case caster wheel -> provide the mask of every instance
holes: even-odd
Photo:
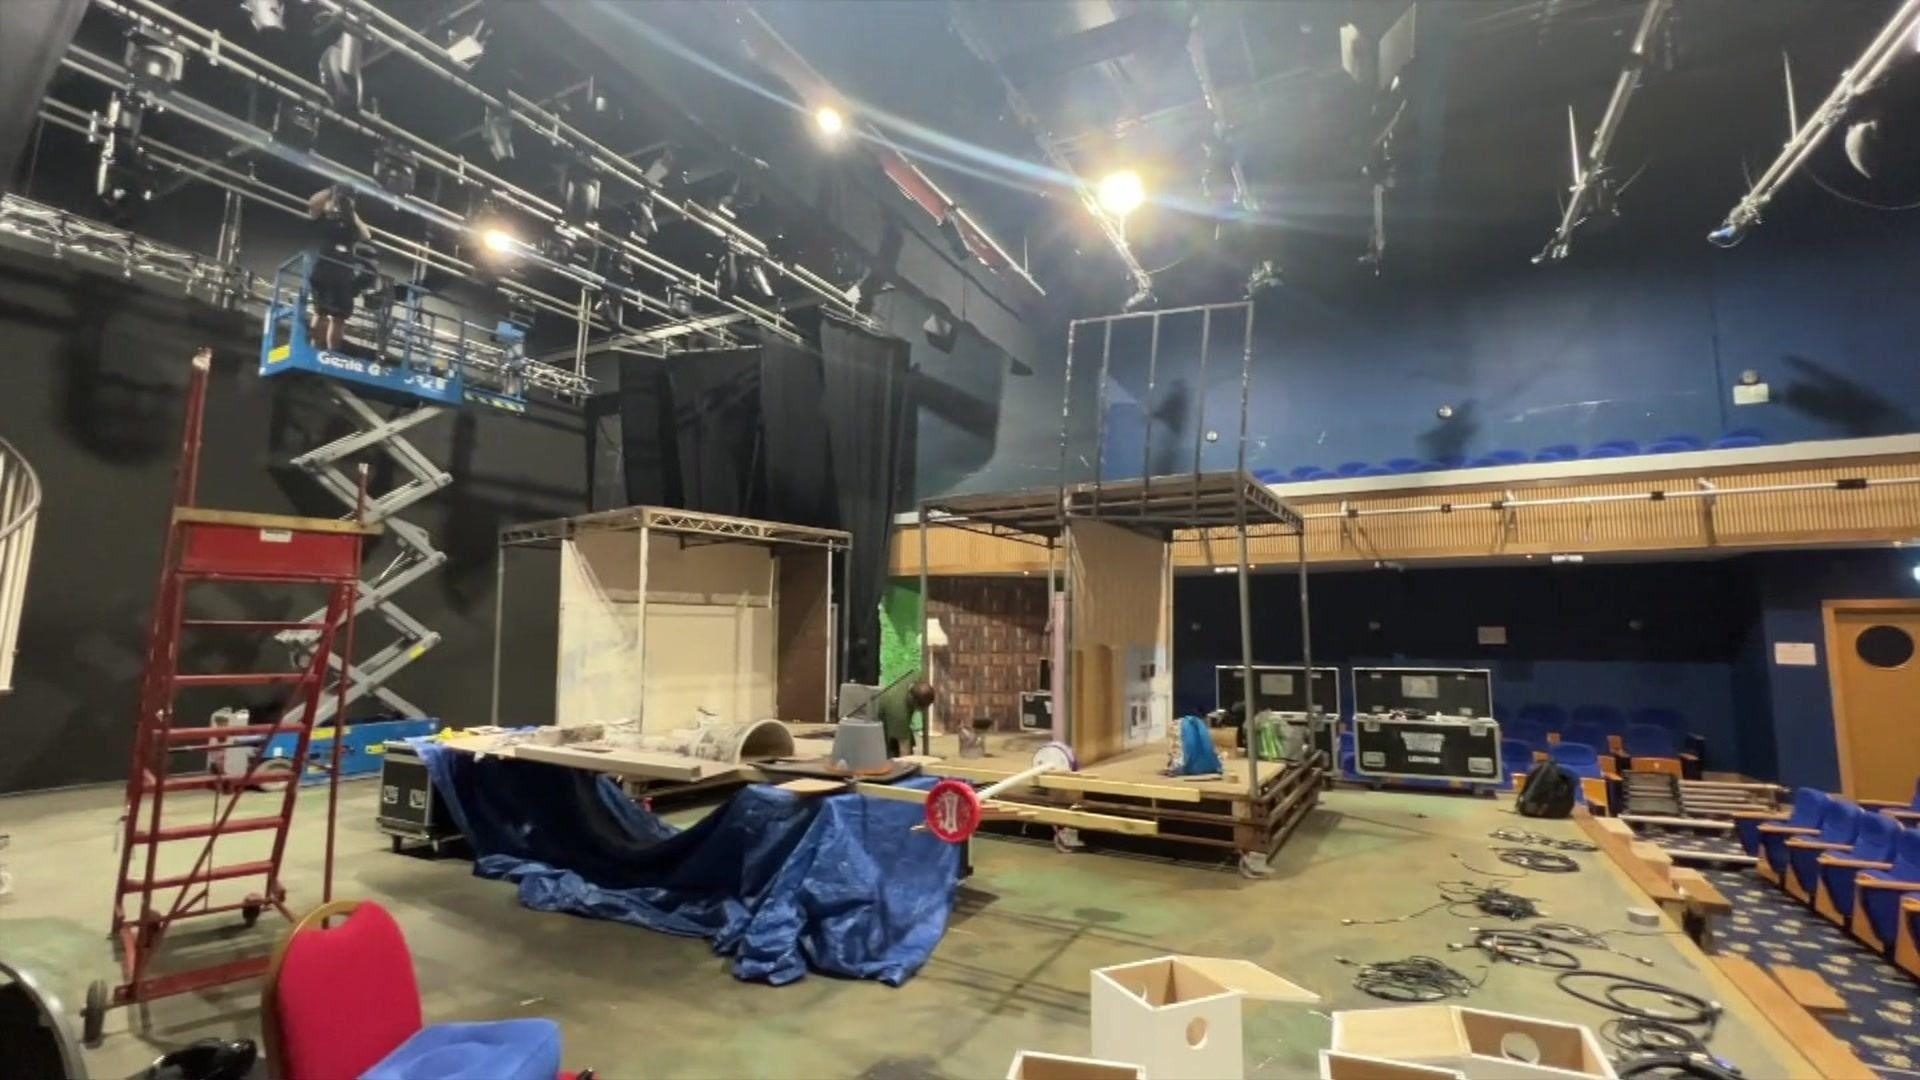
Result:
[[[107,984],[102,980],[94,980],[87,989],[85,1003],[82,1009],[82,1041],[89,1046],[97,1046],[102,1039],[109,995]]]
[[[1269,877],[1272,872],[1265,855],[1251,852],[1244,852],[1239,856],[1238,865],[1238,871],[1242,877],[1251,880],[1259,880]]]
[[[1084,850],[1086,846],[1077,829],[1065,826],[1056,826],[1054,830],[1053,842],[1056,849],[1063,853],[1072,853]]]
[[[403,842],[401,837],[397,835],[390,835],[390,850],[394,853],[400,853],[403,848]]]
[[[248,927],[256,925],[262,912],[264,905],[257,903],[249,903],[241,909],[243,924]]]
[[[444,847],[442,838],[435,837],[429,841],[429,850],[436,859],[442,855]]]

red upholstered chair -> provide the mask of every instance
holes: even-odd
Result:
[[[268,1072],[274,1077],[292,1080],[325,1080],[360,1076],[422,1028],[422,1011],[411,956],[398,924],[384,908],[372,902],[335,901],[317,908],[300,919],[280,942],[273,956],[261,1000]],[[331,928],[325,924],[336,917],[343,920]]]

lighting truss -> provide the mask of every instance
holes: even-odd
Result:
[[[272,293],[271,283],[260,275],[215,258],[165,244],[22,197],[0,194],[0,234],[45,251],[58,260],[76,256],[108,266],[127,278],[144,278],[179,286],[185,294],[225,300],[253,314],[264,314]],[[462,364],[496,376],[516,375],[527,385],[565,400],[579,400],[591,391],[591,381],[568,369],[536,361],[510,372],[504,351],[487,342],[468,339],[463,345],[445,331],[434,332],[431,339],[419,337],[430,333],[424,328],[415,328],[415,346],[433,355],[458,356]],[[370,331],[374,321],[369,313],[358,312],[354,321]]]
[[[1601,204],[1604,196],[1614,192],[1608,157],[1630,100],[1639,87],[1651,41],[1671,7],[1671,0],[1647,0],[1626,60],[1617,77],[1613,90],[1584,159],[1582,155],[1570,105],[1569,126],[1574,180],[1559,225],[1543,250],[1534,259],[1535,264],[1568,257],[1573,233]]]
[[[408,148],[421,168],[432,170],[460,185],[486,188],[499,204],[541,226],[574,233],[622,256],[629,265],[666,281],[671,291],[708,302],[789,341],[799,336],[780,308],[721,293],[714,283],[627,236],[617,235],[594,222],[570,221],[562,206],[517,186],[437,144],[371,113],[348,114],[333,108],[323,88],[243,48],[153,0],[94,0],[94,5],[285,100],[384,146]],[[638,168],[536,104],[512,93],[504,103],[466,80],[463,66],[440,46],[367,3],[318,0],[373,43],[409,58],[520,125],[534,128],[543,140],[569,149],[598,174],[613,176],[637,188],[644,198],[710,231],[732,250],[755,259],[770,273],[799,283],[838,315],[871,328],[872,318],[854,311],[841,289],[804,268],[781,262],[760,240],[707,207],[668,196]],[[372,177],[275,138],[273,133],[164,86],[144,91],[175,114],[260,153],[268,153],[444,229],[464,233],[467,223],[458,215],[419,198],[395,197]],[[534,254],[527,261],[590,290],[614,294],[631,307],[676,323],[688,317],[663,301],[571,261]],[[63,63],[110,86],[126,85],[128,74],[120,65],[75,46]],[[459,261],[409,241],[408,256],[444,267]],[[578,319],[578,304],[548,298],[537,306]],[[187,170],[198,179],[206,179],[209,169]]]
[[[1856,61],[1844,71],[1824,102],[1802,123],[1798,124],[1783,149],[1729,213],[1721,225],[1707,235],[1710,243],[1728,248],[1740,242],[1747,230],[1761,221],[1763,211],[1779,188],[1803,166],[1831,131],[1844,121],[1854,101],[1877,82],[1894,63],[1909,55],[1916,30],[1920,28],[1920,0],[1905,0]]]

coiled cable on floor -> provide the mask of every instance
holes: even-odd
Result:
[[[1526,847],[1493,848],[1496,857],[1502,861],[1529,871],[1545,873],[1566,873],[1578,871],[1580,866],[1569,856],[1560,852]]]
[[[1664,1054],[1690,1055],[1708,1053],[1705,1043],[1691,1031],[1674,1023],[1629,1016],[1616,1016],[1604,1022],[1599,1029],[1600,1035],[1607,1041],[1624,1052],[1635,1055]]]
[[[1399,960],[1363,964],[1341,957],[1338,962],[1359,968],[1354,981],[1355,988],[1382,1000],[1407,1003],[1431,1002],[1453,997],[1464,997],[1483,983],[1486,976],[1484,969],[1478,981],[1432,957],[1416,955]]]
[[[1470,947],[1476,947],[1494,959],[1570,972],[1579,971],[1583,965],[1576,955],[1527,931],[1489,930],[1477,930]]]
[[[1704,1030],[1699,1037],[1703,1043],[1710,1039],[1722,1009],[1719,1003],[1660,983],[1627,975],[1596,970],[1565,971],[1556,977],[1556,985],[1580,1001],[1635,1019]],[[1626,995],[1651,995],[1673,1009],[1661,1010],[1636,1005],[1626,1000]],[[1574,988],[1576,980],[1605,980],[1598,991],[1589,992]]]

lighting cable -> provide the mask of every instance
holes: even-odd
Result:
[[[1573,858],[1560,852],[1527,847],[1506,847],[1491,849],[1501,861],[1520,867],[1525,870],[1543,873],[1566,873],[1577,872],[1580,868]]]
[[[1565,971],[1556,977],[1556,985],[1577,1000],[1635,1019],[1704,1030],[1699,1037],[1703,1043],[1711,1039],[1714,1028],[1723,1009],[1719,1003],[1654,981],[1627,975],[1595,970]],[[1648,995],[1673,1008],[1666,1010],[1645,1007],[1626,1000],[1629,995]],[[1606,980],[1598,991],[1584,991],[1575,987],[1576,980]]]
[[[1382,1000],[1416,1003],[1436,1001],[1452,997],[1465,997],[1484,983],[1488,971],[1483,968],[1477,980],[1432,957],[1416,955],[1398,960],[1364,963],[1337,956],[1337,962],[1359,968],[1354,981],[1355,988]]]
[[[1452,945],[1451,948],[1477,947],[1493,959],[1572,972],[1581,971],[1582,963],[1574,953],[1526,931],[1487,929],[1476,929],[1475,937],[1469,946]]]

